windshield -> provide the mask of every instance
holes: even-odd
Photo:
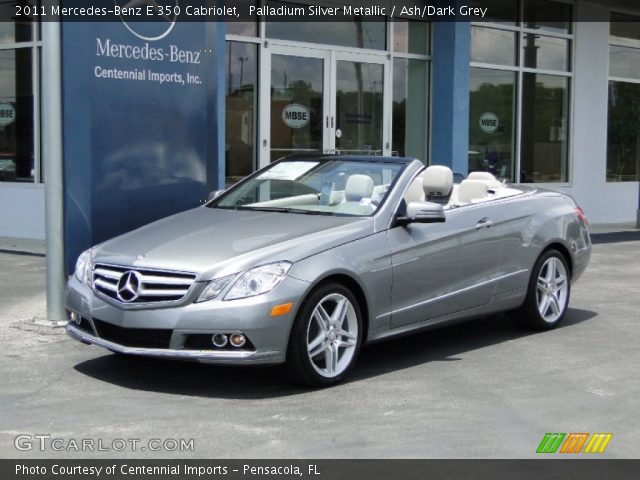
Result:
[[[323,215],[369,216],[373,214],[383,202],[389,190],[404,167],[403,163],[388,162],[336,160],[311,160],[287,160],[279,162],[258,174],[245,180],[218,199],[209,204],[210,208],[274,211]]]

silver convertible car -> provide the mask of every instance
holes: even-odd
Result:
[[[273,163],[223,192],[215,192],[205,205],[149,224],[82,252],[67,287],[68,332],[74,339],[119,353],[225,364],[285,363],[285,370],[298,382],[316,386],[329,385],[342,379],[352,368],[363,344],[431,327],[507,311],[524,324],[537,330],[556,327],[566,313],[572,284],[582,275],[590,258],[591,244],[584,213],[569,196],[540,188],[508,185],[483,172],[473,172],[459,184],[454,184],[452,170],[443,166],[425,167],[419,160],[404,158],[332,156],[296,156]]]

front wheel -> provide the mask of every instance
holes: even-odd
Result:
[[[289,343],[286,366],[290,377],[296,382],[311,386],[328,386],[341,380],[354,364],[360,349],[362,337],[362,315],[357,301],[351,292],[341,284],[329,283],[317,289],[306,299],[295,320]]]
[[[570,275],[566,260],[559,251],[552,249],[543,253],[537,261],[534,267],[528,288],[526,300],[521,308],[516,312],[517,320],[526,326],[538,330],[548,330],[554,328],[562,321],[568,306],[570,294]]]

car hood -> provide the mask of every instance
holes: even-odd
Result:
[[[241,271],[266,262],[286,260],[293,262],[373,233],[373,218],[340,217],[274,212],[227,210],[200,207],[152,223],[101,244],[94,249],[93,261],[142,268],[150,268],[196,272],[199,280],[206,280]]]

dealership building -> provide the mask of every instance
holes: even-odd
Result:
[[[418,21],[359,18],[343,21],[282,21],[182,22],[133,23],[124,18],[107,22],[51,22],[42,17],[16,16],[12,1],[3,3],[0,27],[0,237],[44,240],[48,232],[63,237],[67,271],[81,250],[150,221],[199,205],[210,191],[232,183],[280,157],[297,152],[411,156],[430,164],[444,164],[461,173],[482,169],[515,183],[532,183],[571,194],[583,208],[592,223],[634,223],[638,220],[640,165],[640,7],[636,1],[490,0],[467,2],[489,8],[483,21]],[[55,228],[49,215],[60,217],[61,230]],[[59,212],[46,204],[61,199]],[[266,6],[282,6],[278,1],[266,1]]]

